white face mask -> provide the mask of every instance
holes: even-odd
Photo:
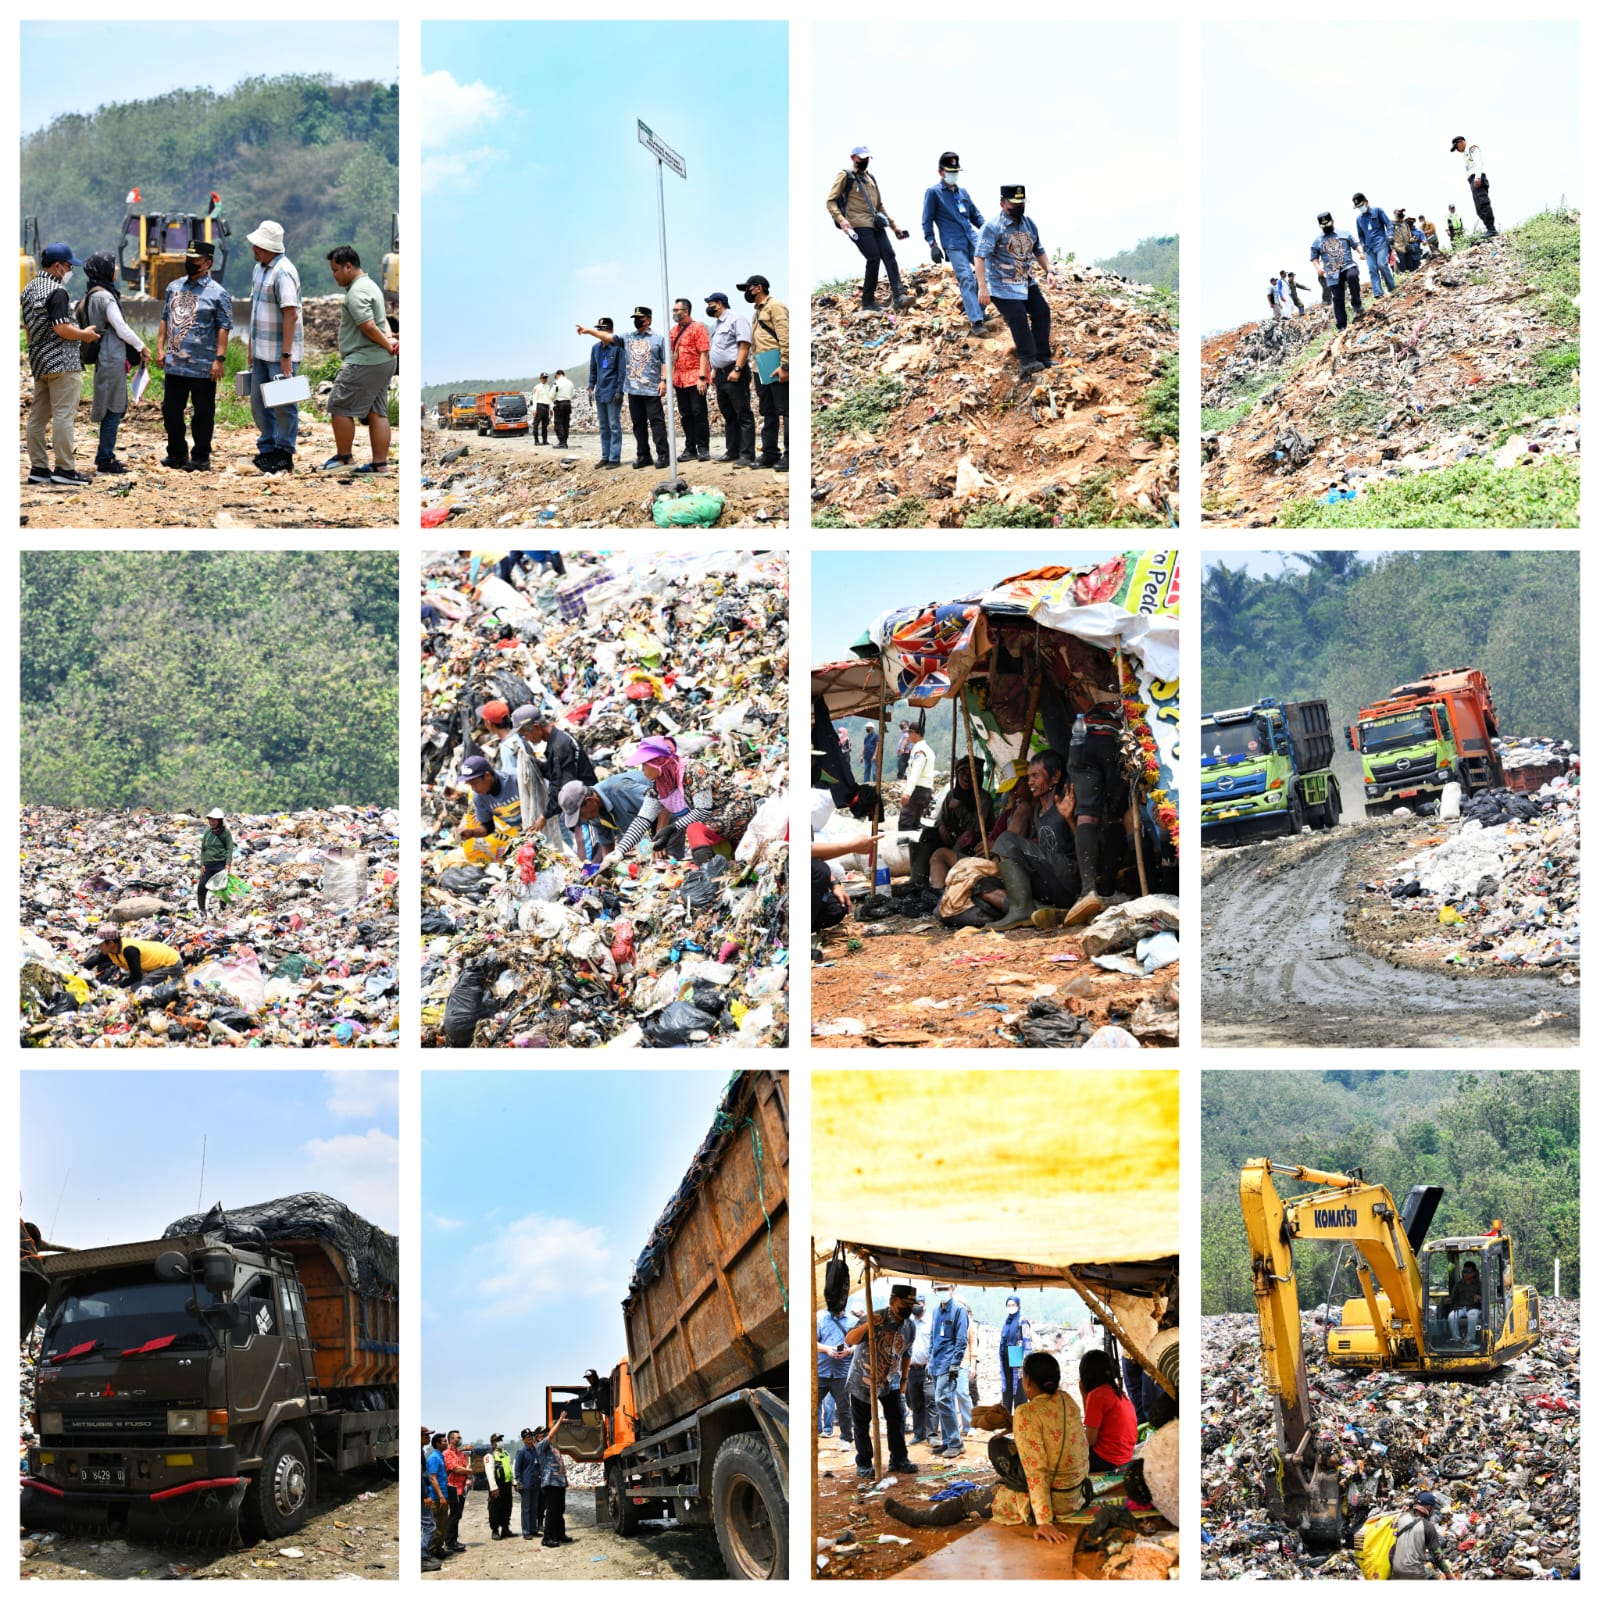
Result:
[[[939,1301],[941,1305],[949,1305],[953,1298],[953,1290],[942,1289],[938,1291],[939,1297]]]
[[[959,183],[959,174],[956,172],[941,170],[941,176],[942,180],[945,185],[951,187],[957,187]]]

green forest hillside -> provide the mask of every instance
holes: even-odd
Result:
[[[1133,247],[1093,263],[1100,269],[1122,275],[1136,281],[1177,292],[1179,288],[1179,239],[1177,235],[1167,236],[1154,236],[1142,239]]]
[[[215,189],[232,228],[227,286],[247,293],[254,262],[244,236],[265,217],[280,221],[307,294],[337,293],[324,261],[328,249],[353,243],[365,266],[377,268],[390,243],[392,219],[398,208],[398,87],[374,82],[341,83],[326,74],[248,79],[222,95],[202,87],[101,106],[91,113],[65,115],[22,139],[20,213],[38,218],[42,241],[66,239],[81,257],[98,248],[116,250],[128,193],[137,186],[146,210],[202,213]]]
[[[1579,556],[1564,551],[1396,552],[1369,558],[1347,550],[1292,554],[1300,565],[1272,578],[1257,578],[1222,561],[1206,569],[1202,590],[1202,693],[1206,710],[1245,704],[1266,693],[1289,699],[1326,697],[1337,730],[1351,722],[1362,705],[1422,672],[1474,665],[1488,673],[1503,733],[1579,739]]]
[[[21,557],[21,786],[23,803],[99,809],[222,807],[229,812],[287,811],[340,804],[394,806],[398,800],[398,567],[394,552],[74,552],[33,550]]]
[[[1368,1179],[1386,1185],[1401,1204],[1414,1184],[1439,1184],[1445,1191],[1431,1231],[1436,1234],[1481,1232],[1500,1217],[1514,1242],[1517,1279],[1551,1294],[1554,1262],[1559,1257],[1563,1297],[1579,1297],[1580,1129],[1578,1072],[1530,1071],[1479,1072],[1326,1070],[1322,1071],[1207,1071],[1202,1087],[1202,1312],[1253,1312],[1251,1272],[1238,1195],[1239,1168],[1255,1157],[1346,1172],[1359,1166]],[[1327,1292],[1335,1251],[1307,1244],[1296,1251],[1301,1306],[1318,1305]],[[1305,1187],[1285,1180],[1281,1193],[1302,1193]]]
[[[539,376],[535,373],[527,376],[505,379],[487,379],[477,378],[425,385],[421,391],[421,399],[427,405],[445,399],[451,393],[483,393],[507,391],[527,392],[532,390]],[[565,371],[569,379],[580,389],[586,387],[588,371],[588,350],[578,351],[576,358],[564,362],[558,361],[547,369],[553,377],[557,370]]]

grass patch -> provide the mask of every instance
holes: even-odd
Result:
[[[918,497],[911,496],[897,500],[868,519],[864,526],[874,528],[924,528],[930,526],[925,501]]]
[[[1361,431],[1375,429],[1383,420],[1390,408],[1384,397],[1359,385],[1346,390],[1329,410],[1329,421],[1343,431]]]
[[[1107,469],[1086,480],[1079,487],[1076,505],[1056,511],[1054,519],[1056,526],[1075,528],[1152,528],[1167,526],[1163,518],[1142,511],[1135,506],[1127,507],[1119,505],[1114,496],[1115,473]]]
[[[842,528],[852,526],[836,506],[824,504],[813,512],[810,523],[813,528]]]
[[[1501,237],[1526,278],[1539,292],[1540,309],[1550,321],[1566,327],[1576,327],[1581,319],[1576,299],[1580,286],[1580,223],[1574,214],[1549,210],[1533,216]]]
[[[1164,437],[1178,438],[1180,427],[1179,367],[1176,352],[1163,358],[1158,379],[1147,388],[1141,404],[1145,435],[1158,442]]]
[[[900,379],[892,377],[878,377],[865,384],[858,392],[816,412],[813,419],[813,432],[820,440],[832,440],[849,433],[862,432],[872,433],[884,424],[899,404],[904,387]]]
[[[1175,290],[1158,286],[1151,295],[1143,297],[1143,303],[1165,316],[1170,325],[1175,329],[1179,327],[1179,295]]]
[[[1275,376],[1269,375],[1251,379],[1240,388],[1238,402],[1228,407],[1202,407],[1200,421],[1203,432],[1221,431],[1231,428],[1244,419],[1254,408],[1261,395],[1281,381]]]
[[[857,278],[843,278],[819,283],[813,291],[813,295],[843,297],[860,288],[861,279]]]
[[[1023,528],[1047,528],[1055,525],[1055,495],[1049,495],[1043,507],[1028,501],[1010,506],[994,500],[984,502],[964,519],[964,527]]]
[[[1329,505],[1319,500],[1298,500],[1285,506],[1278,525],[1287,528],[1426,528],[1574,528],[1578,526],[1579,472],[1575,459],[1557,455],[1534,467],[1497,469],[1488,461],[1478,457],[1440,470],[1386,482],[1363,494],[1358,501]]]
[[[1502,445],[1524,418],[1540,420],[1578,409],[1580,397],[1578,383],[1581,356],[1578,343],[1557,345],[1537,353],[1533,359],[1533,377],[1528,381],[1495,385],[1479,390],[1472,399],[1436,408],[1427,415],[1429,423],[1442,430],[1470,427],[1488,428],[1493,446]]]

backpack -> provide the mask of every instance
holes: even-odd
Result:
[[[101,340],[79,342],[78,349],[80,362],[85,367],[97,365],[98,356]],[[89,302],[97,286],[91,286],[77,305],[75,315],[76,325],[81,329],[90,328]]]
[[[1355,1553],[1358,1566],[1364,1578],[1371,1580],[1386,1580],[1391,1577],[1393,1553],[1398,1534],[1398,1513],[1385,1513],[1369,1517],[1355,1536]]]

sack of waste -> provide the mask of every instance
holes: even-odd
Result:
[[[720,492],[703,491],[681,496],[658,496],[652,506],[652,519],[657,527],[709,527],[717,522],[725,506],[725,498]]]

